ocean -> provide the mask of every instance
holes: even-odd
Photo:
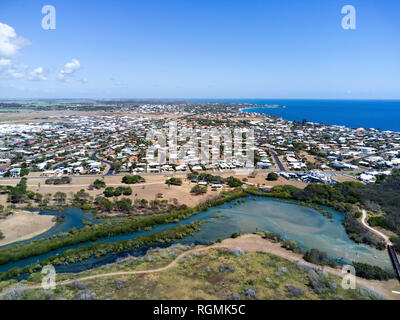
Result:
[[[313,122],[334,125],[343,125],[352,128],[362,127],[368,129],[370,128],[400,132],[400,100],[296,100],[274,99],[224,100],[211,100],[214,101],[220,101],[242,103],[248,103],[262,105],[280,105],[287,108],[272,108],[268,109],[262,108],[253,108],[246,111],[277,115],[286,120],[295,121],[300,121],[305,120]]]

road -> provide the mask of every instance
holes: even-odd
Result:
[[[281,161],[278,156],[274,151],[270,150],[271,153],[273,157],[281,172],[285,172],[286,171]]]
[[[98,150],[93,153],[93,157],[98,161],[104,162],[105,163],[109,165],[110,167],[107,173],[102,176],[109,176],[113,175],[114,169],[113,164],[111,162],[98,158],[98,156],[97,155],[100,150]]]

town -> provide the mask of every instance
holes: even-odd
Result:
[[[128,107],[124,106],[119,114],[86,116],[80,115],[50,116],[48,121],[20,124],[0,124],[0,176],[5,179],[25,176],[29,178],[69,176],[94,176],[124,174],[161,174],[198,171],[223,174],[233,174],[235,169],[245,168],[256,173],[274,172],[286,179],[296,181],[330,183],[344,180],[359,180],[365,183],[373,183],[383,175],[390,175],[391,169],[400,167],[400,133],[360,128],[347,128],[343,126],[332,126],[307,122],[289,122],[275,117],[240,111],[243,106],[237,105],[234,112],[227,113],[226,105],[214,104],[215,112],[209,105],[204,111],[202,103],[197,104],[190,110],[186,104],[180,111],[181,104],[174,105],[146,104],[134,108],[134,115],[130,116]],[[190,145],[179,140],[176,153],[185,152],[184,156],[177,161],[172,154],[158,162],[154,161],[155,157],[149,157],[149,150],[157,146],[162,149],[154,140],[146,139],[146,134],[151,130],[163,130],[172,120],[176,122],[178,134],[191,129],[197,135],[201,130],[208,131],[240,128],[254,131],[254,141],[250,141],[254,155],[254,163],[242,163],[233,159],[226,159],[222,156],[215,159],[215,148],[210,148],[210,156],[214,152],[213,163],[207,163],[197,151],[194,144]]]

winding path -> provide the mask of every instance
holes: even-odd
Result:
[[[74,282],[75,281],[84,281],[109,277],[130,275],[147,274],[165,271],[175,266],[186,256],[194,252],[201,252],[217,248],[225,248],[229,249],[236,248],[241,248],[246,251],[264,251],[281,257],[290,261],[297,262],[301,261],[304,264],[314,268],[321,269],[321,267],[304,261],[302,255],[283,249],[279,243],[273,243],[258,236],[253,234],[248,234],[235,239],[225,239],[222,243],[204,247],[191,249],[182,253],[166,266],[154,269],[144,270],[103,273],[93,275],[74,279],[61,281],[57,282],[57,285],[66,285]],[[398,300],[400,296],[391,292],[399,286],[397,280],[382,281],[362,279],[362,278],[356,277],[358,283],[365,287],[370,288],[375,290],[388,299],[393,299]],[[323,268],[329,273],[343,278],[343,274],[341,270],[325,266]],[[36,284],[38,285],[27,286],[26,289],[38,289],[42,288],[42,284]],[[6,291],[6,290],[0,293],[0,300]]]
[[[97,274],[76,279],[68,280],[57,282],[57,285],[66,285],[74,282],[75,281],[83,281],[92,280],[98,278],[118,276],[131,275],[144,274],[161,272],[169,269],[173,267],[184,257],[194,252],[200,252],[205,251],[210,249],[221,248],[225,246],[219,245],[214,245],[212,246],[192,249],[184,252],[179,255],[170,263],[166,266],[154,269],[145,270],[131,271],[104,273]],[[42,288],[42,284],[27,286],[27,289],[37,289]],[[0,294],[0,298],[1,298],[4,293]]]
[[[363,209],[362,212],[362,216],[361,221],[364,226],[370,230],[384,239],[387,245],[392,245],[392,243],[389,238],[389,237],[384,234],[381,232],[375,229],[368,225],[366,221],[367,215],[366,210]]]

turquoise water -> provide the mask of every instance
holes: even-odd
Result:
[[[79,209],[75,208],[67,208],[64,213],[66,214],[64,221],[55,225],[49,230],[41,234],[29,239],[17,242],[2,246],[0,246],[0,249],[11,245],[18,244],[22,244],[29,243],[30,241],[49,237],[55,234],[62,232],[67,232],[74,227],[78,229],[84,227],[82,220],[85,220],[89,222],[95,223],[101,223],[101,220],[94,220],[91,212],[87,211],[83,211]],[[57,216],[58,212],[50,211],[43,211],[38,214],[43,215],[48,215]]]
[[[219,207],[215,207],[179,222],[179,224],[185,224],[195,220],[207,220],[201,230],[193,235],[177,241],[184,244],[201,243],[207,244],[215,241],[219,238],[227,238],[234,232],[248,233],[253,232],[266,230],[279,233],[286,239],[296,241],[302,249],[317,248],[323,251],[340,262],[358,261],[380,266],[388,270],[392,270],[391,262],[387,253],[365,245],[356,244],[349,239],[341,223],[343,219],[342,214],[330,209],[327,210],[332,213],[334,221],[332,222],[316,210],[294,204],[284,203],[269,198],[257,197],[248,197],[245,204],[234,205],[234,203],[227,203]],[[76,272],[114,261],[122,255],[109,255],[101,258],[93,258],[81,263],[56,267],[58,272]],[[69,249],[87,245],[91,243],[84,243],[76,246],[60,249],[44,255],[30,258],[6,265],[0,266],[0,272],[4,272],[13,267],[27,265],[61,253]],[[145,234],[153,233],[176,226],[177,224],[168,224],[155,227],[150,231],[145,231],[104,239],[97,241],[114,241],[132,239]],[[221,213],[225,217],[217,218],[211,217]]]
[[[310,100],[266,99],[244,99],[236,100],[211,100],[219,102],[244,103],[263,105],[277,105],[286,106],[286,108],[254,109],[250,111],[254,112],[277,115],[286,120],[293,121],[301,121],[305,119],[312,122],[334,125],[343,125],[352,128],[361,127],[395,131],[400,133],[400,100]]]

